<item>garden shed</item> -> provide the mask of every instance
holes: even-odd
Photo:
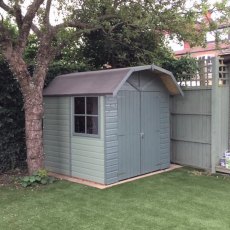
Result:
[[[170,122],[169,99],[170,95],[183,94],[171,72],[154,65],[148,65],[135,67],[66,74],[56,77],[44,91],[45,114],[44,117],[44,140],[45,162],[46,167],[49,171],[70,176],[92,181],[103,184],[111,184],[122,180],[162,169],[168,168],[170,164]]]

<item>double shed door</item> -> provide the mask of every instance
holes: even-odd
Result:
[[[127,91],[120,91],[118,95],[118,144],[119,148],[118,159],[118,178],[121,180],[143,174],[160,169],[160,157],[159,153],[160,139],[160,121],[159,92],[149,92]]]

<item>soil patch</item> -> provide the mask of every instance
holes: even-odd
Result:
[[[19,178],[20,178],[27,175],[28,174],[27,170],[23,170],[15,169],[16,170],[12,170],[5,173],[0,174],[0,186],[9,186],[14,185],[14,186],[19,184]]]

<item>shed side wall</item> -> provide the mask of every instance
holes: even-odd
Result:
[[[44,97],[44,104],[45,114],[43,122],[44,131],[43,136],[44,141],[45,163],[47,170],[58,173],[66,175],[70,175],[70,97]]]
[[[164,93],[160,93],[160,165],[161,169],[164,169],[169,167],[170,165],[170,108],[169,95]]]
[[[117,101],[117,96],[113,97],[114,96],[105,96],[105,183],[108,184],[114,183],[118,181],[118,120]]]
[[[104,178],[105,171],[104,170],[105,166],[104,165],[104,111],[104,97],[100,95],[99,100],[100,107],[99,122],[99,127],[100,137],[90,137],[78,135],[73,135],[73,128],[71,131],[71,156],[72,156],[71,160],[72,164],[71,163],[72,176],[104,184],[105,183]],[[71,128],[74,124],[73,119],[73,112],[71,112],[72,116],[71,117]],[[73,107],[73,97],[72,99],[72,109]]]

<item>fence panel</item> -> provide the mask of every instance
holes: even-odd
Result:
[[[229,96],[229,65],[226,64],[224,58],[216,57],[212,58],[208,57],[199,59],[198,64],[198,72],[193,76],[186,76],[180,79],[178,83],[182,86],[185,96],[183,97],[173,97],[171,101],[171,161],[175,163],[197,167],[215,172],[215,168],[219,163],[220,158],[229,147],[230,127],[229,123],[230,119],[229,107],[230,103]]]
[[[171,155],[171,159],[173,163],[188,165],[205,169],[211,169],[211,88],[205,87],[207,88],[194,88],[190,89],[184,88],[184,97],[177,96],[172,98],[171,103]]]

